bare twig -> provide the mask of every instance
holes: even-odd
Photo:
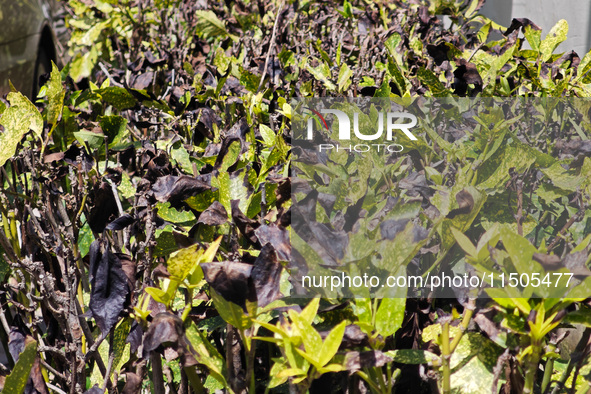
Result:
[[[55,369],[44,360],[41,358],[39,358],[41,364],[50,372],[64,381],[66,381],[68,380],[66,376],[60,372]]]
[[[107,69],[105,65],[101,62],[98,63],[98,64],[101,69],[106,76],[110,81],[110,84],[113,86],[122,87],[124,86],[113,79],[113,78]]]
[[[503,369],[503,367],[507,361],[508,361],[511,356],[509,352],[509,349],[506,349],[502,355],[497,359],[497,363],[493,369],[494,374],[493,377],[492,391],[491,392],[495,394],[498,393],[498,382],[501,376]]]
[[[517,224],[517,231],[520,236],[523,236],[523,230],[522,226],[523,216],[523,182],[520,178],[516,181],[517,203],[517,212],[515,217]]]
[[[263,72],[257,89],[257,93],[259,92],[264,82],[265,77],[267,72],[268,64],[271,53],[274,47],[277,28],[278,23],[281,12],[283,8],[283,4],[282,3],[277,12],[276,18],[274,24],[272,34],[269,45],[265,61]]]
[[[50,383],[46,382],[47,387],[51,389],[51,390],[56,392],[60,394],[67,394],[67,393],[58,387]]]
[[[560,231],[552,242],[548,247],[548,252],[552,251],[553,249],[563,237],[566,232],[574,223],[585,211],[584,209],[580,209],[577,213],[570,218]]]
[[[115,355],[113,351],[110,351],[108,363],[107,368],[104,374],[104,380],[102,388],[103,392],[107,389],[107,385],[110,381],[110,375],[113,367],[114,357]],[[112,350],[113,336],[111,333],[110,340],[110,347]]]

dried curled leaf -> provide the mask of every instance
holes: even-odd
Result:
[[[126,305],[128,292],[129,292],[128,279],[122,268],[122,264],[118,256],[110,251],[108,241],[102,248],[101,241],[97,240],[91,244],[89,253],[90,257],[90,271],[89,276],[91,288],[89,307],[103,335],[107,335],[111,329],[117,322],[122,311]]]
[[[144,342],[143,357],[148,359],[150,352],[155,351],[164,352],[165,348],[171,348],[179,354],[181,362],[184,366],[192,366],[198,363],[192,355],[193,351],[191,346],[185,335],[185,331],[182,320],[177,316],[169,312],[158,313],[151,323],[144,337]]]

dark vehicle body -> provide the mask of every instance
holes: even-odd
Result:
[[[58,63],[62,53],[61,47],[55,31],[60,29],[60,22],[58,16],[60,12],[59,4],[54,0],[0,0],[0,97],[10,92],[9,80],[16,89],[33,98],[38,89],[38,80],[39,76],[51,70],[51,61]]]

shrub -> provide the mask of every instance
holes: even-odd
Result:
[[[484,96],[589,97],[591,55],[553,53],[566,36],[568,25],[561,20],[543,40],[540,29],[528,19],[514,20],[507,30],[478,14],[481,1],[307,2],[212,2],[206,9],[201,2],[146,0],[131,2],[69,0],[72,60],[61,72],[55,65],[35,104],[16,91],[1,105],[0,210],[4,227],[0,230],[1,338],[9,363],[3,370],[5,392],[166,392],[243,391],[418,392],[541,392],[587,389],[589,330],[585,327],[579,340],[565,346],[563,326],[591,324],[586,298],[497,297],[484,303],[462,298],[290,299],[290,187],[292,98],[318,96],[345,97],[479,97]],[[430,255],[436,268],[465,258],[488,260],[496,258],[527,266],[538,252],[543,258],[577,256],[581,270],[588,262],[590,181],[588,107],[578,108],[582,127],[566,134],[562,126],[570,121],[547,112],[544,133],[527,142],[523,134],[513,135],[502,112],[491,114],[493,125],[457,143],[430,134],[415,157],[400,157],[393,174],[398,181],[417,171],[430,188],[450,192],[465,176],[476,194],[483,174],[501,168],[494,185],[497,195],[475,210],[466,228],[432,233]],[[505,202],[517,212],[515,216],[496,215]],[[535,154],[539,150],[561,154],[559,160]],[[498,152],[497,161],[489,160],[491,151]]]

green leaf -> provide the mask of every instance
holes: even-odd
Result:
[[[329,67],[326,63],[322,62],[321,64],[316,67],[309,66],[311,65],[306,62],[306,70],[310,72],[315,79],[324,83],[325,87],[330,90],[336,90],[336,85],[330,81],[331,76],[331,72]]]
[[[575,79],[577,80],[582,79],[583,81],[588,83],[589,77],[589,71],[591,71],[591,52],[588,52],[581,60],[577,70],[577,75]]]
[[[53,61],[52,62],[52,69],[49,80],[47,84],[47,95],[48,99],[47,116],[47,122],[50,124],[55,125],[60,117],[62,112],[65,94],[65,90],[62,83],[61,73]]]
[[[94,91],[102,97],[103,101],[119,110],[123,110],[128,109],[134,107],[137,103],[137,101],[133,95],[126,89],[122,87],[112,86]]]
[[[319,305],[320,299],[321,298],[313,298],[308,305],[304,308],[300,314],[300,317],[310,324],[312,324],[313,320],[317,313]]]
[[[396,57],[397,53],[396,49],[402,40],[402,38],[399,33],[394,33],[385,41],[385,45],[391,56]]]
[[[393,240],[389,241],[380,242],[378,251],[382,255],[382,259],[376,263],[376,267],[391,270],[395,267],[405,267],[416,254],[420,250],[421,246],[427,242],[428,238],[416,241],[415,236],[417,226],[410,220],[403,230],[399,232]],[[387,287],[380,289],[386,291],[386,295],[405,298],[406,293],[400,295],[400,290],[406,292],[406,288],[392,288]]]
[[[591,312],[588,308],[584,308],[579,310],[570,312],[567,314],[563,321],[564,323],[573,324],[580,324],[586,327],[591,327]]]
[[[295,348],[296,352],[304,359],[316,368],[321,368],[321,366],[318,360],[319,355],[319,351],[308,351],[308,349],[317,349],[315,348],[309,344],[307,347],[305,341],[304,343],[305,348],[306,346],[306,351],[305,351],[300,348]],[[310,333],[306,333],[307,336]],[[307,339],[311,339],[309,338],[307,337]],[[320,350],[319,347],[318,350]]]
[[[207,367],[211,375],[225,387],[227,387],[227,382],[225,378],[226,373],[225,366],[225,360],[207,338],[205,333],[198,330],[193,322],[186,331],[186,336],[192,346],[191,353],[199,363]]]
[[[442,97],[449,96],[450,93],[444,86],[435,74],[431,71],[423,67],[421,67],[418,72],[417,75],[422,84],[428,87],[434,97]]]
[[[33,341],[26,345],[24,350],[20,354],[17,362],[10,374],[6,378],[3,390],[4,393],[23,393],[29,377],[31,369],[37,355],[37,341]]]
[[[352,18],[353,16],[353,8],[351,4],[350,4],[348,0],[344,0],[343,5],[343,11],[338,10],[340,11],[339,12],[343,17],[348,18]]]
[[[477,333],[468,332],[462,338],[451,359],[452,376],[451,378],[452,392],[470,394],[475,393],[479,394],[490,393],[490,388],[493,382],[493,370],[502,351],[500,347],[496,345],[490,340]],[[499,384],[503,381],[499,380]]]
[[[197,174],[193,174],[193,164],[191,161],[189,153],[182,144],[179,143],[178,146],[171,148],[170,155],[177,164],[180,167],[187,173],[195,175]]]
[[[460,231],[455,228],[451,227],[451,230],[453,234],[456,241],[465,252],[470,256],[474,257],[478,254],[475,247],[469,239],[468,237],[467,237]]]
[[[305,348],[305,357],[302,351],[301,354],[309,361],[316,366],[321,366],[318,361],[320,358],[320,353],[322,349],[322,339],[320,335],[305,318],[303,314],[299,314],[293,310],[289,310],[288,314],[301,338]]]
[[[215,241],[210,244],[201,257],[199,261],[200,262],[213,262],[214,260],[215,255],[217,252],[219,247],[222,240],[222,236],[219,236]]]
[[[554,51],[559,44],[566,40],[569,27],[567,21],[562,18],[551,30],[545,38],[540,45],[540,52],[542,56],[542,60],[545,62],[549,61]]]
[[[479,182],[478,187],[490,191],[495,190],[500,191],[505,189],[504,185],[508,181],[510,177],[509,173],[512,168],[517,172],[522,172],[529,168],[537,160],[532,148],[522,144],[517,144],[506,147],[500,163],[493,163],[487,161],[486,165],[492,168],[483,168],[483,171],[479,172]],[[487,179],[480,179],[480,173],[485,174],[490,174]]]
[[[104,134],[100,132],[96,132],[88,130],[82,130],[74,133],[73,132],[75,139],[83,145],[88,144],[88,147],[92,150],[98,149],[104,142]]]
[[[250,326],[252,322],[248,315],[247,317],[241,307],[232,302],[228,301],[212,289],[210,289],[211,298],[213,299],[214,306],[224,320],[225,321],[240,330],[244,330]]]
[[[340,372],[346,370],[346,367],[342,365],[338,364],[331,364],[324,367],[318,368],[317,370],[320,374],[329,373],[333,373]]]
[[[388,65],[388,70],[390,74],[394,79],[394,81],[398,88],[401,96],[404,95],[407,90],[407,86],[406,81],[396,62],[393,58],[389,58]]]
[[[504,226],[501,231],[501,239],[505,248],[511,257],[513,263],[520,274],[523,273],[542,272],[539,263],[532,260],[533,254],[537,252],[537,249],[525,238],[512,231],[508,226]]]
[[[575,175],[573,170],[564,168],[562,162],[557,162],[549,167],[541,170],[552,182],[554,186],[567,191],[573,192],[578,189],[583,182],[585,178]]]
[[[340,92],[346,91],[352,83],[351,79],[353,75],[352,71],[346,63],[343,63],[340,69],[337,82],[338,88]]]
[[[289,376],[285,376],[287,375],[283,372],[288,369],[288,363],[286,359],[282,358],[273,358],[274,363],[271,369],[269,375],[270,379],[268,383],[268,388],[273,388],[278,386],[286,382]]]
[[[128,199],[135,196],[136,190],[136,188],[132,182],[127,172],[123,172],[122,174],[122,178],[121,182],[117,187],[117,189],[120,194],[123,198]]]
[[[373,299],[367,298],[354,298],[354,313],[358,320],[357,324],[362,323],[371,324],[372,318],[372,308],[371,304]]]
[[[260,83],[260,76],[253,73],[246,69],[241,66],[240,69],[240,83],[247,89],[252,92],[256,92]]]
[[[127,129],[127,120],[121,116],[117,115],[111,115],[107,116],[101,116],[98,118],[101,128],[103,132],[108,138],[108,144],[117,144],[125,136]]]
[[[81,257],[85,257],[89,251],[90,245],[94,240],[94,236],[87,221],[80,229],[78,239],[78,246],[81,256]]]
[[[249,185],[248,179],[243,170],[239,170],[233,173],[223,172],[220,173],[217,178],[212,178],[212,186],[219,188],[219,201],[225,208],[229,215],[231,214],[231,200],[239,200],[239,207],[242,212],[246,212],[248,207],[248,199],[249,191],[245,184]]]
[[[528,25],[523,28],[525,38],[526,38],[532,49],[533,50],[537,52],[540,48],[541,36],[541,30],[537,30],[533,28],[529,25]]]
[[[155,205],[158,211],[158,216],[165,220],[176,224],[189,223],[195,220],[195,215],[190,211],[180,211],[170,206],[170,202],[162,203],[160,202]]]
[[[235,164],[238,159],[240,155],[241,149],[241,143],[238,141],[234,141],[229,144],[228,150],[222,161],[220,168],[220,172],[227,172],[230,167]]]
[[[337,352],[342,341],[344,334],[346,326],[346,321],[342,321],[341,323],[332,329],[323,342],[322,347],[320,354],[319,363],[323,367],[327,365]]]
[[[178,248],[175,237],[173,233],[171,225],[167,225],[164,229],[160,229],[156,230],[156,245],[154,248],[154,256],[156,257],[165,256],[179,249]]]
[[[43,128],[43,120],[41,115],[35,106],[24,96],[18,92],[10,92],[7,97],[10,103],[10,107],[5,110],[0,118],[0,125],[4,126],[4,131],[0,136],[0,166],[4,165],[6,161],[14,155],[18,144],[26,133],[31,129],[41,139]]]
[[[517,45],[513,45],[513,46],[505,51],[502,55],[495,58],[492,61],[489,68],[484,70],[482,77],[485,86],[491,86],[493,89],[496,84],[496,80],[497,74],[502,68],[512,57],[517,48]]]
[[[275,143],[276,136],[272,129],[264,124],[260,124],[262,125],[259,125],[259,131],[266,145],[270,147],[274,145]]]
[[[155,301],[166,305],[170,302],[170,297],[168,293],[158,288],[154,287],[146,287],[145,289],[146,293],[150,295]]]
[[[378,88],[374,94],[374,97],[390,97],[391,91],[391,89],[387,80],[384,80],[382,84],[379,89]]]
[[[287,368],[280,371],[277,376],[280,379],[285,379],[289,377],[296,376],[303,376],[304,378],[307,376],[307,372],[305,370],[298,368]]]
[[[223,49],[220,47],[218,47],[215,52],[215,56],[213,60],[213,64],[217,67],[221,75],[225,75],[231,63],[234,58],[231,56],[227,56]],[[189,63],[189,66],[192,70],[192,67]]]
[[[469,5],[467,9],[463,11],[464,15],[462,16],[468,20],[477,14],[478,9],[480,4],[482,4],[480,0],[472,0]]]
[[[123,320],[114,331],[113,340],[113,347],[109,348],[109,341],[105,340],[99,346],[98,353],[106,366],[109,362],[110,354],[114,356],[112,368],[110,372],[110,377],[115,372],[119,372],[125,363],[129,361],[130,353],[130,344],[126,343],[126,339],[131,325],[129,320]],[[96,364],[95,364],[90,377],[91,385],[95,385],[102,386],[104,381],[104,376]]]
[[[376,329],[382,336],[386,337],[394,334],[400,327],[403,321],[406,302],[406,298],[383,298],[376,313],[375,320],[375,325]]]
[[[111,374],[114,372],[118,372],[121,368],[129,359],[130,354],[129,349],[130,345],[126,343],[126,339],[129,334],[131,326],[131,323],[129,319],[124,319],[115,330],[113,336],[113,345],[110,350],[110,354],[113,354],[113,369],[111,370]]]
[[[202,193],[200,193],[195,196],[190,197],[185,201],[191,208],[197,210],[195,211],[201,212],[205,211],[217,198],[218,193],[210,190],[207,190]],[[225,204],[223,208],[226,208]],[[223,205],[221,201],[219,202]]]
[[[196,30],[197,34],[203,37],[208,37],[219,38],[223,39],[229,37],[236,41],[238,38],[230,34],[229,33],[226,28],[224,22],[219,19],[213,11],[209,10],[199,10],[195,12],[197,22],[196,25]]]
[[[167,261],[167,268],[172,277],[181,282],[185,279],[194,268],[195,263],[199,263],[199,259],[203,253],[202,249],[197,251],[198,245],[196,244],[180,250],[170,255],[169,259]]]
[[[414,349],[399,349],[385,352],[386,355],[392,357],[393,361],[396,362],[406,364],[424,364],[433,363],[434,361],[439,362],[439,357],[435,354],[429,351]]]
[[[86,53],[82,54],[77,54],[72,60],[70,70],[70,74],[72,78],[75,82],[80,82],[82,79],[90,76],[92,72],[98,61],[99,51],[97,46],[92,46]]]

